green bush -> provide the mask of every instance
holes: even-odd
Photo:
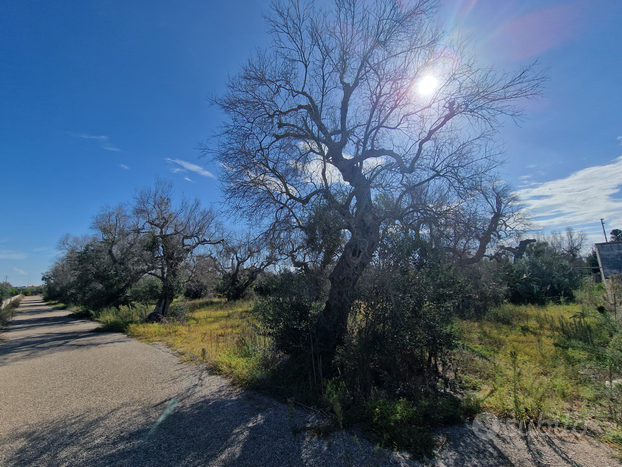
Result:
[[[12,286],[7,282],[2,282],[4,283],[0,283],[0,300],[3,300],[12,296],[11,292],[12,290]]]
[[[295,273],[288,271],[276,276],[268,278],[261,286],[261,295],[252,313],[258,318],[263,333],[272,339],[277,349],[292,357],[313,357],[314,347],[313,334],[318,314],[324,305],[317,281],[311,274]]]
[[[132,303],[146,305],[152,304],[156,302],[160,295],[162,290],[162,282],[157,278],[150,276],[145,276],[138,281],[128,292],[129,298]]]
[[[539,241],[529,245],[523,258],[507,266],[508,288],[508,299],[514,304],[531,304],[544,305],[548,300],[557,303],[575,300],[575,292],[582,284],[583,270],[573,268],[570,260],[563,254],[558,251],[546,241]]]
[[[457,424],[464,421],[464,413],[460,400],[453,396],[437,396],[416,401],[412,401],[402,398],[397,400],[379,399],[370,400],[365,403],[362,409],[363,418],[358,420],[371,432],[373,437],[381,446],[392,449],[404,449],[418,456],[432,456],[435,446],[433,428],[442,425]]]
[[[0,326],[6,325],[12,318],[15,312],[19,307],[21,299],[14,299],[3,308],[0,311]]]
[[[177,302],[170,304],[168,312],[165,318],[167,322],[181,323],[185,323],[188,319],[190,310],[190,306],[186,303]]]
[[[453,320],[462,295],[463,282],[451,265],[440,255],[430,249],[428,244],[397,234],[387,239],[380,252],[378,263],[371,268],[360,283],[359,298],[353,307],[347,340],[339,355],[339,364],[348,388],[358,397],[365,399],[380,391],[386,397],[417,399],[446,385],[450,357],[456,342]]]

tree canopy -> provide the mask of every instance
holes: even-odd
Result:
[[[327,205],[336,218],[331,229],[345,235],[345,243],[329,275],[330,289],[318,323],[319,346],[325,362],[332,360],[336,346],[342,342],[356,284],[377,249],[383,229],[398,222],[408,226],[408,217],[416,217],[435,204],[447,207],[467,201],[478,189],[495,184],[493,172],[499,161],[500,150],[494,138],[504,118],[516,119],[521,116],[520,100],[539,96],[544,78],[529,66],[512,73],[497,72],[477,64],[460,43],[453,42],[434,19],[434,1],[395,2],[391,0],[338,0],[326,7],[303,1],[285,0],[274,2],[267,20],[273,41],[267,50],[258,51],[227,84],[227,92],[213,100],[227,115],[216,145],[205,147],[224,168],[222,176],[228,201],[237,212],[245,214],[274,234],[294,237],[303,232],[317,202]],[[493,200],[491,216],[500,210]]]

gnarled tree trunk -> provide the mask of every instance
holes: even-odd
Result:
[[[330,289],[325,306],[320,314],[316,327],[315,339],[317,346],[317,354],[325,377],[332,373],[332,364],[338,346],[343,344],[347,330],[347,326],[350,310],[355,297],[354,294],[356,285],[364,271],[371,261],[380,241],[380,221],[376,210],[371,203],[365,205],[365,210],[356,225],[352,236],[345,246],[342,254],[329,277]]]

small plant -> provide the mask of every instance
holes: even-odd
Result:
[[[512,390],[514,409],[514,415],[515,419],[520,421],[523,415],[522,410],[519,399],[519,385],[521,374],[521,372],[518,366],[518,353],[514,350],[510,351],[510,356],[512,368]]]
[[[168,312],[165,318],[167,322],[180,323],[178,324],[184,323],[188,320],[190,307],[187,303],[176,302],[170,305]]]
[[[19,307],[21,301],[19,298],[13,300],[7,304],[4,308],[0,309],[0,326],[5,326],[13,317],[16,311]]]
[[[149,311],[149,308],[143,305],[133,306],[123,306],[117,307],[109,307],[95,312],[91,312],[91,317],[97,321],[103,323],[102,327],[96,329],[97,332],[125,332],[129,325],[137,322],[144,321]]]

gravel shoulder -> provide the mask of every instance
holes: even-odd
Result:
[[[327,438],[316,439],[306,428],[317,423],[313,416],[251,391],[242,391],[232,387],[222,378],[202,372],[198,366],[183,363],[165,347],[144,344],[120,334],[92,332],[97,323],[69,318],[67,311],[56,311],[46,306],[39,297],[26,297],[0,341],[0,466],[259,466],[423,466],[401,454],[379,449],[350,434],[338,432]],[[549,434],[539,433],[521,436],[501,432],[484,437],[469,424],[444,430],[438,434],[444,442],[432,464],[440,466],[608,466],[621,465],[610,448],[587,437],[570,433]]]

